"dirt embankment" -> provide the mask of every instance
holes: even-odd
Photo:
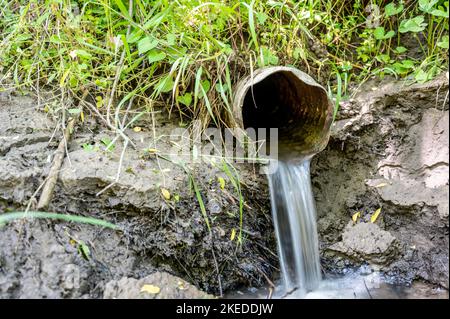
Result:
[[[449,138],[448,75],[443,74],[427,84],[406,85],[402,82],[367,82],[353,99],[343,104],[328,147],[313,160],[312,175],[319,217],[318,226],[322,241],[322,252],[324,269],[330,272],[345,272],[350,267],[367,263],[375,270],[380,268],[390,281],[397,283],[409,283],[416,278],[448,288],[449,236],[448,214],[449,191],[448,187],[449,171]],[[379,207],[381,212],[375,224],[371,224],[370,218]],[[357,211],[362,214],[355,224],[351,218]]]
[[[135,291],[145,284],[175,287],[159,296],[207,297],[185,281],[212,294],[242,286],[260,285],[277,276],[278,266],[266,178],[252,164],[237,165],[245,197],[242,246],[231,240],[233,229],[239,232],[239,196],[220,165],[198,164],[189,167],[201,192],[211,224],[210,234],[187,174],[181,166],[155,156],[148,148],[168,153],[173,145],[167,137],[176,126],[163,114],[156,115],[154,136],[151,117],[140,122],[141,131],[126,130],[136,147],[129,145],[121,160],[123,144],[120,139],[111,152],[105,150],[105,142],[114,138],[114,134],[103,130],[87,115],[87,123],[76,130],[61,171],[50,210],[99,217],[120,225],[122,232],[71,223],[40,221],[16,222],[0,228],[0,297],[97,298],[107,297],[148,296]],[[448,105],[443,103],[449,88],[444,75],[427,84],[406,86],[401,82],[368,83],[352,101],[343,103],[328,147],[312,161],[312,178],[317,204],[323,270],[327,273],[343,273],[358,265],[369,264],[371,269],[383,271],[391,281],[408,283],[417,278],[448,288]],[[55,123],[36,108],[36,100],[4,93],[0,99],[0,212],[23,209],[48,174],[52,155],[61,136],[53,135]],[[90,247],[89,258],[80,253],[76,243],[81,241]],[[371,214],[381,206],[381,212],[375,224],[369,222]],[[362,215],[354,225],[350,217],[359,210]],[[161,188],[167,189],[171,196],[168,200],[161,193]],[[118,166],[122,167],[119,179],[115,183]],[[221,187],[218,177],[225,178],[225,188]],[[114,182],[106,191],[100,192]]]
[[[264,175],[257,174],[257,168],[249,164],[236,165],[243,183],[242,191],[245,201],[241,246],[237,242],[240,227],[239,196],[218,161],[215,166],[203,163],[188,165],[205,205],[211,226],[210,234],[188,176],[181,166],[154,155],[154,149],[161,153],[169,153],[172,145],[167,137],[177,126],[167,121],[167,114],[156,114],[154,137],[150,116],[138,123],[142,131],[126,130],[135,146],[129,145],[121,161],[123,145],[120,139],[112,152],[105,151],[105,141],[114,139],[114,134],[103,130],[87,115],[88,123],[78,128],[74,134],[61,170],[54,197],[48,210],[97,217],[116,223],[121,227],[121,232],[78,224],[42,221],[12,223],[0,229],[0,297],[77,297],[102,298],[107,282],[128,282],[127,277],[140,279],[159,271],[175,274],[203,290],[217,294],[240,285],[251,286],[266,283],[265,276],[271,277],[277,266],[274,237],[272,230],[267,185]],[[0,212],[23,210],[48,173],[52,156],[60,138],[59,133],[51,139],[55,125],[45,114],[37,110],[34,98],[4,94],[0,102]],[[73,240],[86,243],[91,251],[88,261],[80,254]],[[170,199],[166,199],[161,191],[162,187],[170,193]],[[116,181],[118,167],[121,166],[120,178]],[[219,176],[226,182],[222,189]],[[113,182],[112,186],[100,193]],[[236,234],[231,241],[232,232]]]

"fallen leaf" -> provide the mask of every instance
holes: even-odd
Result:
[[[159,151],[157,149],[153,148],[150,148],[146,150],[148,151],[146,152],[153,153],[151,154],[156,153]]]
[[[236,235],[236,230],[233,228],[231,232],[230,240],[233,241]]]
[[[356,212],[356,213],[352,215],[352,219],[354,223],[356,223],[359,217],[360,219],[361,215],[361,212],[357,211],[359,212]]]
[[[137,126],[133,128],[133,131],[135,132],[139,132],[143,129],[141,127]]]
[[[160,287],[154,285],[146,284],[144,285],[143,285],[140,291],[141,292],[146,292],[152,294],[158,294],[160,291]]]
[[[167,189],[163,188],[161,188],[161,192],[163,196],[166,200],[170,200],[171,196],[169,191]]]
[[[381,183],[379,184],[374,187],[378,188],[382,187],[387,186],[387,183]]]
[[[221,189],[223,190],[225,187],[225,181],[223,177],[218,177],[219,184]]]
[[[381,208],[378,208],[371,217],[370,219],[371,223],[374,223],[377,219],[379,215],[381,212]]]
[[[78,250],[79,252],[85,260],[89,260],[90,256],[90,250],[88,246],[82,241],[78,241]]]
[[[187,287],[186,287],[184,282],[182,281],[178,281],[178,289],[183,290],[187,289]]]

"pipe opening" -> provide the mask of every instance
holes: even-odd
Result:
[[[251,128],[267,128],[278,128],[278,151],[280,156],[289,157],[314,154],[322,149],[327,143],[331,121],[331,105],[324,89],[313,81],[309,76],[295,69],[295,73],[288,68],[279,67],[280,71],[268,72],[266,76],[247,80],[247,85],[244,91],[244,96],[241,102],[242,122],[244,129]],[[305,81],[301,80],[300,76],[306,76]]]

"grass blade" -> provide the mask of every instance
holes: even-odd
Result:
[[[78,215],[63,214],[47,212],[30,211],[28,212],[14,212],[2,214],[0,216],[0,226],[12,221],[19,219],[50,219],[66,221],[70,222],[81,223],[104,227],[114,229],[120,228],[116,225],[103,220],[98,219],[91,217],[78,216]]]

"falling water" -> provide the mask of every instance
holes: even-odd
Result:
[[[317,288],[321,279],[315,204],[312,192],[310,178],[310,158],[294,163],[281,161],[277,161],[278,169],[273,173],[268,175],[271,198],[273,220],[277,239],[280,265],[284,287],[282,294],[289,294],[294,291],[300,295]]]

